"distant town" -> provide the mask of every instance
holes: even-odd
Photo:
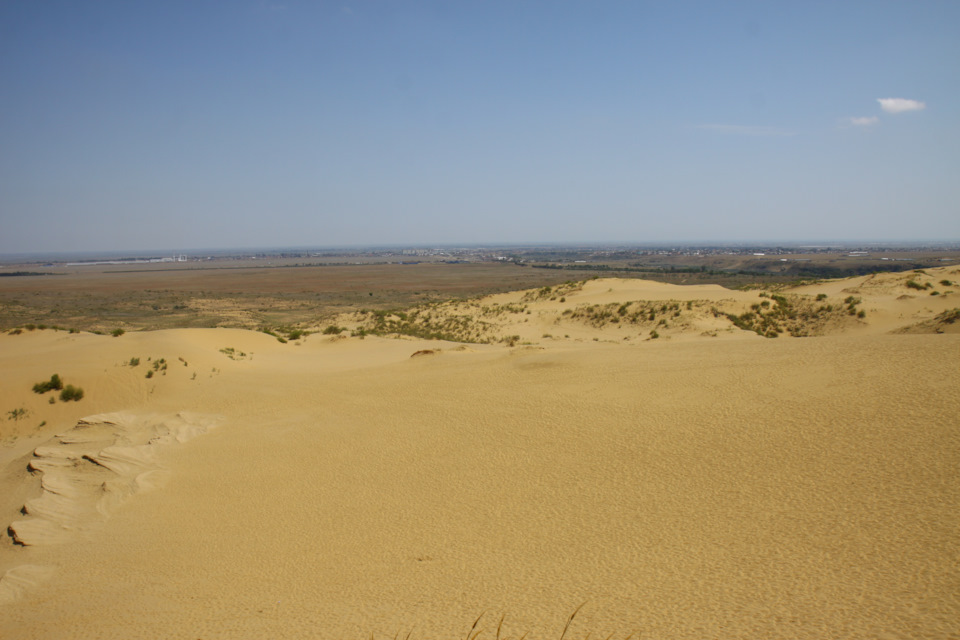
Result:
[[[586,272],[586,277],[596,273],[640,277],[636,274],[678,273],[729,274],[805,278],[844,277],[877,272],[910,270],[960,262],[960,242],[947,243],[874,243],[793,244],[615,245],[565,245],[423,246],[324,248],[273,248],[158,252],[153,254],[135,252],[89,253],[0,256],[0,275],[43,275],[84,268],[169,270],[326,266],[501,263],[537,269],[555,269]]]

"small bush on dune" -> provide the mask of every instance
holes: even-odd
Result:
[[[73,385],[68,385],[60,392],[60,399],[65,402],[70,401],[78,401],[84,397],[84,392],[82,388],[71,386]]]
[[[121,328],[117,328],[111,331],[111,335],[114,337],[118,337],[124,334],[125,330]]]
[[[63,383],[58,374],[53,374],[49,381],[37,383],[33,386],[33,390],[35,393],[42,394],[52,390],[59,390],[63,389]]]

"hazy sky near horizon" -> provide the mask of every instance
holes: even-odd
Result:
[[[490,2],[238,1],[98,2],[0,2],[0,253],[250,247],[541,242],[672,242],[960,239],[960,2],[653,2],[494,1]]]

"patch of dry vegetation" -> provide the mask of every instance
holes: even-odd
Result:
[[[942,312],[933,318],[901,328],[896,332],[903,334],[956,333],[960,333],[960,308],[955,308]]]
[[[762,292],[760,296],[767,299],[751,305],[751,309],[738,315],[732,314],[725,314],[732,324],[743,330],[753,331],[762,336],[769,338],[774,338],[786,333],[794,337],[803,337],[823,335],[827,329],[843,325],[848,318],[864,319],[866,315],[865,311],[857,306],[863,302],[860,298],[849,296],[843,300],[842,304],[828,302],[825,296],[818,296],[813,302],[809,296],[772,294]]]
[[[401,335],[425,339],[469,343],[490,343],[490,332],[493,328],[490,323],[477,319],[473,314],[459,313],[442,305],[427,305],[407,310],[362,310],[356,315],[361,325],[354,335],[396,336]]]

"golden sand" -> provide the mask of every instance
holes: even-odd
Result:
[[[716,638],[952,638],[960,628],[960,338],[952,326],[930,324],[960,297],[910,295],[896,275],[813,285],[800,294],[860,295],[868,316],[815,337],[767,339],[725,325],[709,314],[656,340],[622,339],[621,329],[581,326],[561,315],[560,301],[538,300],[518,346],[453,344],[410,339],[309,337],[300,344],[281,344],[269,335],[236,330],[173,330],[114,337],[46,331],[0,336],[0,410],[26,409],[22,420],[0,416],[0,515],[12,534],[0,549],[0,636],[7,638],[394,638],[462,638],[479,615],[479,638],[506,637],[559,638],[571,613],[584,602],[565,637]],[[635,300],[703,300],[745,308],[758,294],[697,286],[697,291],[638,281],[602,280],[568,296],[565,305]],[[54,373],[86,390],[82,401],[52,403],[29,388]],[[566,339],[540,338],[557,316]],[[168,367],[146,376],[160,357]]]

